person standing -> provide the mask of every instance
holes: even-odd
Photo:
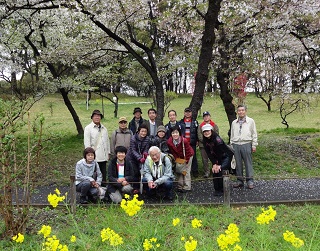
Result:
[[[149,197],[156,194],[155,193],[163,188],[165,192],[165,195],[164,199],[169,200],[173,200],[173,182],[174,176],[172,172],[172,165],[170,160],[165,153],[161,153],[161,150],[156,146],[152,146],[149,150],[149,155],[146,160],[144,165],[143,174],[144,175],[143,182],[146,192]]]
[[[108,166],[108,179],[110,183],[108,186],[108,191],[110,195],[112,202],[116,203],[120,203],[122,199],[122,194],[127,194],[131,195],[133,188],[130,183],[134,181],[134,173],[133,168],[130,162],[125,159],[127,151],[126,147],[122,146],[117,146],[115,149],[115,153],[116,157],[111,160]]]
[[[194,154],[194,152],[188,141],[183,137],[179,126],[177,125],[172,128],[171,136],[167,141],[168,146],[170,150],[170,153],[174,156],[176,164],[177,163],[179,163],[181,159],[182,161],[183,159],[186,164],[186,168],[183,173],[176,173],[178,184],[178,192],[184,192],[191,191],[191,175],[190,175],[192,159]]]
[[[256,147],[258,144],[258,140],[255,122],[253,119],[247,116],[247,109],[245,105],[239,105],[237,108],[237,112],[238,118],[232,122],[231,127],[231,133],[230,142],[234,150],[234,154],[236,162],[236,170],[237,182],[232,186],[235,188],[239,188],[244,186],[243,167],[243,161],[245,166],[246,178],[247,187],[250,189],[254,189],[253,172],[252,157],[252,153],[256,151]]]
[[[158,127],[164,124],[160,121],[158,121],[156,120],[157,116],[157,112],[154,108],[150,108],[148,111],[148,113],[149,121],[146,121],[146,122],[148,129],[148,136],[152,136],[152,137],[156,136]]]
[[[136,134],[131,137],[130,143],[130,147],[128,150],[127,158],[131,163],[133,167],[134,172],[135,182],[139,182],[141,178],[141,170],[144,163],[148,155],[149,145],[149,137],[147,136],[148,132],[148,130],[146,124],[141,124],[138,128],[138,130]],[[138,183],[134,184],[134,193],[138,193],[139,185]]]
[[[185,129],[183,125],[181,125],[181,123],[177,121],[177,114],[175,110],[170,110],[168,113],[169,122],[165,125],[166,131],[166,139],[169,139],[171,136],[172,128],[176,126],[176,125],[178,126],[180,131],[182,134],[183,136],[185,133]]]
[[[140,125],[147,122],[147,121],[142,118],[142,111],[140,107],[135,107],[133,113],[134,117],[133,118],[129,123],[129,129],[132,131],[133,135],[136,134],[137,131]]]
[[[212,168],[214,188],[215,189],[214,196],[223,196],[223,178],[222,180],[223,171],[230,170],[233,153],[227,146],[218,134],[214,132],[213,127],[209,124],[204,124],[201,129],[203,134],[203,145],[208,157],[212,164]]]
[[[113,132],[111,136],[110,150],[112,158],[115,157],[115,148],[118,146],[124,146],[127,150],[130,146],[130,141],[133,134],[132,134],[131,130],[128,129],[127,125],[128,125],[126,117],[120,117],[119,120],[119,128],[114,131]]]
[[[209,159],[205,150],[203,143],[203,138],[202,127],[207,124],[209,124],[213,127],[213,131],[217,134],[219,135],[219,129],[217,125],[211,120],[211,116],[209,112],[207,111],[206,110],[203,114],[203,121],[199,126],[197,131],[198,139],[198,143],[202,159],[204,174],[203,178],[208,178],[210,175],[209,163]]]
[[[94,110],[91,116],[92,122],[84,128],[84,148],[91,147],[95,150],[96,160],[98,162],[100,169],[102,173],[102,182],[106,182],[106,166],[110,156],[110,145],[107,128],[101,124],[101,119],[103,118],[103,114],[98,110]]]
[[[187,139],[191,146],[194,151],[194,155],[192,160],[191,171],[193,177],[198,177],[199,173],[198,168],[198,164],[196,155],[196,151],[198,140],[197,132],[198,128],[198,121],[192,119],[192,111],[190,107],[186,107],[184,111],[184,118],[180,120],[180,124],[185,128],[185,132],[183,136]]]

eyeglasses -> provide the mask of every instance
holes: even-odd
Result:
[[[123,124],[127,124],[127,121],[121,121],[118,123]]]

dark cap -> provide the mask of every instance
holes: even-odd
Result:
[[[204,111],[206,112],[203,112],[203,117],[207,115],[210,115],[211,116],[209,112],[208,111]]]
[[[102,120],[103,116],[103,115],[99,110],[95,110],[92,112],[91,119],[92,119],[95,114],[100,115]]]
[[[188,107],[184,109],[184,112],[192,112],[192,109],[189,107]]]
[[[140,108],[141,107],[138,107],[134,108],[133,114],[137,113],[135,112],[140,112],[142,115],[142,112]]]

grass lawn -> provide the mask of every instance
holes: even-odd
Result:
[[[283,240],[282,234],[287,230],[293,231],[298,238],[302,239],[306,243],[299,250],[320,250],[319,224],[320,212],[318,205],[291,206],[278,205],[273,207],[277,212],[275,221],[271,221],[269,225],[258,225],[255,218],[261,213],[260,207],[226,208],[222,206],[214,207],[197,206],[181,203],[170,207],[152,208],[144,208],[134,217],[127,216],[119,206],[79,208],[74,217],[65,210],[53,210],[49,208],[39,209],[32,208],[24,243],[20,244],[4,240],[0,241],[0,250],[41,250],[44,238],[37,234],[43,225],[49,225],[53,228],[51,235],[55,234],[62,244],[67,244],[70,250],[143,250],[143,243],[145,239],[156,238],[161,247],[150,250],[185,250],[185,243],[191,235],[197,242],[197,250],[218,250],[217,237],[224,233],[230,223],[235,223],[239,228],[241,250],[296,250],[291,244]],[[320,108],[315,95],[308,114],[294,113],[287,118],[291,129],[285,131],[277,110],[269,112],[260,100],[249,94],[246,101],[248,108],[248,116],[254,118],[257,125],[259,140],[259,145],[254,156],[255,178],[319,177],[320,129]],[[73,121],[60,96],[53,95],[44,98],[33,106],[30,112],[33,118],[42,113],[45,118],[43,150],[40,162],[39,184],[56,184],[61,185],[69,183],[69,175],[74,172],[75,163],[81,158],[83,147],[83,138],[78,136]],[[208,110],[212,115],[213,120],[219,125],[221,136],[227,141],[228,124],[222,103],[219,96],[206,96],[201,112]],[[91,122],[90,118],[92,110],[101,108],[101,100],[93,96],[89,110],[86,109],[85,97],[75,96],[72,102],[84,127]],[[141,106],[145,119],[147,109],[151,107],[146,104],[131,104],[135,102],[148,102],[145,98],[121,96],[120,103],[128,103],[119,105],[119,116],[125,116],[131,119],[133,108],[137,106]],[[113,247],[107,242],[101,242],[100,230],[109,227],[122,237],[124,242],[121,246]],[[107,126],[110,134],[117,126],[117,119],[113,117],[113,106],[105,100],[105,118],[102,123]],[[183,110],[189,103],[192,97],[184,95],[173,101],[169,109],[176,109],[179,118],[183,116]],[[20,149],[25,149],[27,136],[26,129],[19,133],[18,141]],[[198,228],[192,228],[191,221],[196,218],[202,221],[202,226]],[[171,222],[175,218],[180,218],[180,223],[174,227]],[[73,234],[78,238],[75,243],[70,243],[70,238]],[[32,131],[36,132],[39,128],[32,123]],[[0,233],[5,230],[1,221],[0,226]],[[183,242],[180,237],[186,237]],[[199,121],[203,120],[200,115]],[[165,118],[164,123],[169,119]]]
[[[309,111],[303,113],[297,112],[287,117],[290,126],[289,130],[285,130],[276,107],[277,101],[274,101],[274,110],[269,112],[261,100],[252,95],[248,95],[246,102],[248,109],[248,116],[254,118],[257,126],[259,145],[254,156],[254,166],[256,178],[273,177],[312,177],[319,175],[320,143],[320,116],[316,116],[320,113],[316,94],[313,98]],[[44,134],[48,140],[43,143],[44,150],[41,165],[48,173],[50,178],[41,181],[45,184],[50,183],[65,184],[69,182],[69,174],[73,173],[75,164],[82,156],[83,146],[83,138],[77,135],[75,126],[70,114],[59,95],[52,95],[40,100],[31,110],[31,118],[41,114],[45,117]],[[229,128],[223,105],[218,95],[210,97],[206,95],[200,112],[209,111],[220,129],[220,134],[224,140],[228,141],[227,133]],[[101,109],[101,100],[94,94],[87,111],[86,106],[86,98],[82,95],[72,97],[72,103],[84,127],[91,122],[90,116],[94,109]],[[149,99],[120,95],[118,117],[125,116],[129,119],[133,117],[132,112],[134,107],[141,106],[143,113],[143,117],[147,118],[147,110],[151,108],[149,104],[135,104],[135,102],[149,102]],[[110,135],[117,127],[118,119],[113,117],[114,105],[104,99],[104,109],[105,117],[102,122],[108,129]],[[172,101],[171,106],[167,109],[176,109],[179,118],[183,118],[183,110],[190,102],[192,96],[182,95],[177,99]],[[202,167],[199,151],[198,157],[200,172]],[[25,131],[20,137],[25,141]],[[168,122],[168,118],[164,117],[164,124]],[[197,120],[203,121],[200,115]]]

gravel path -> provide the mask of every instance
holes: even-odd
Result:
[[[320,201],[320,178],[311,178],[307,179],[295,179],[273,180],[259,180],[255,181],[255,188],[251,190],[246,188],[233,188],[230,183],[230,197],[232,205],[251,204],[259,204],[263,203],[268,204],[282,203]],[[192,191],[184,194],[176,193],[174,202],[178,202],[196,204],[223,204],[223,197],[219,197],[213,196],[214,190],[212,180],[208,180],[194,181],[192,184]],[[48,186],[44,187],[38,187],[32,196],[31,203],[35,205],[48,205],[47,196],[49,193],[53,193],[57,186]],[[142,197],[145,201],[146,204],[150,204],[169,203],[166,201],[161,201],[161,199],[150,199]],[[69,192],[69,187],[58,187],[61,193]]]

